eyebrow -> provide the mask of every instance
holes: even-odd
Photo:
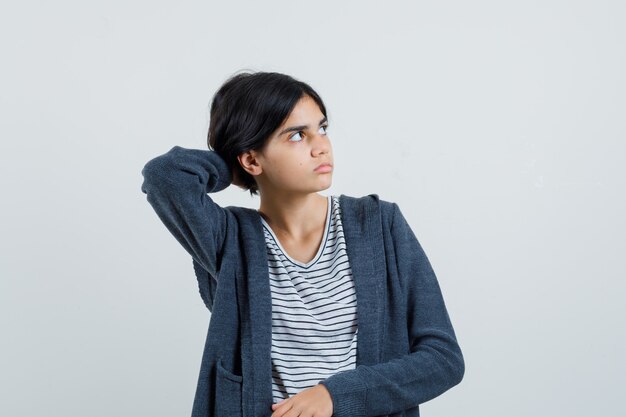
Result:
[[[281,136],[286,133],[293,131],[298,131],[306,129],[310,127],[307,125],[298,125],[300,126],[295,126],[287,128],[280,132],[278,136]],[[327,117],[323,117],[319,122],[319,126],[320,126],[327,121]]]

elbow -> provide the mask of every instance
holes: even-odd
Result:
[[[173,172],[180,168],[180,159],[177,155],[181,148],[175,145],[172,149],[162,154],[156,156],[149,160],[143,167],[141,172],[145,179],[158,179],[164,177],[168,177]]]
[[[456,371],[454,374],[454,385],[456,385],[460,383],[463,379],[465,372],[465,361],[462,353],[459,348],[455,365],[455,369]]]
[[[154,158],[150,160],[142,167],[141,174],[144,179],[144,181],[147,181],[153,178],[159,170],[158,166],[159,160],[158,162],[158,158]]]
[[[441,346],[435,349],[439,355],[441,368],[444,373],[447,387],[450,388],[460,383],[464,377],[465,371],[465,362],[463,354],[458,343],[454,340],[450,340],[448,344],[445,347]]]
[[[447,339],[446,347],[442,352],[446,359],[448,372],[449,372],[449,380],[452,386],[459,384],[464,377],[465,371],[465,359],[462,350],[454,333],[453,330]]]
[[[146,194],[151,190],[152,190],[156,187],[163,188],[163,178],[167,178],[170,172],[167,161],[163,155],[161,155],[150,160],[144,165],[141,171],[141,174],[143,178],[141,187],[141,191]]]
[[[148,194],[149,190],[150,190],[152,185],[156,182],[154,165],[151,160],[142,168],[141,173],[142,177],[141,190],[144,194]]]
[[[465,372],[465,362],[463,354],[458,343],[455,343],[453,349],[449,353],[448,357],[448,361],[450,373],[450,381],[453,386],[459,384],[462,380],[464,376]]]
[[[142,176],[147,180],[151,179],[160,174],[163,170],[164,161],[162,156],[158,156],[148,161],[143,167],[141,171]]]

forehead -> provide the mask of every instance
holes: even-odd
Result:
[[[294,124],[304,124],[313,123],[317,126],[317,123],[323,115],[316,102],[308,96],[305,96],[299,100],[292,110],[290,114],[284,122],[282,127],[288,127]]]

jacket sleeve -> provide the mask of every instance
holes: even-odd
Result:
[[[228,187],[232,180],[232,175],[224,159],[212,150],[189,149],[175,146],[167,152],[152,159],[146,163],[141,172],[143,176],[142,191],[162,222],[195,261],[214,277],[216,276],[218,255],[221,251],[226,233],[228,216],[226,210],[212,200],[206,193],[217,192]]]
[[[359,365],[354,369],[339,372],[320,382],[329,390],[332,398],[335,417],[363,417],[387,415],[409,409],[436,397],[462,381],[465,368],[464,359],[455,335],[436,276],[426,255],[396,203],[392,203],[393,208],[392,235],[401,282],[405,282],[410,353],[386,362],[373,365]]]

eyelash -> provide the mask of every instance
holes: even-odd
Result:
[[[301,131],[303,130],[299,131],[290,136],[288,140],[291,141],[291,139],[292,138],[299,133],[304,132],[305,131]],[[319,127],[323,127],[325,131],[324,135],[326,135],[328,129],[328,125],[326,124]],[[300,140],[298,141],[292,141],[293,142],[300,142]]]

